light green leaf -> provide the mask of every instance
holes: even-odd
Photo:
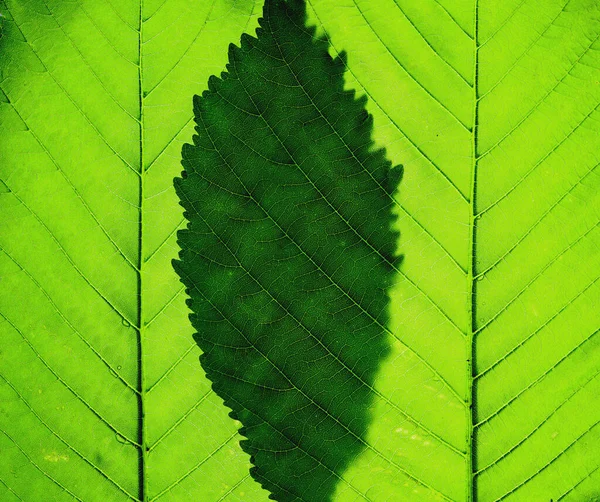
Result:
[[[348,85],[369,96],[368,108],[375,117],[375,135],[394,163],[404,163],[405,175],[397,200],[400,249],[405,258],[391,301],[392,330],[403,342],[392,341],[392,350],[374,387],[425,427],[419,427],[381,399],[375,407],[367,441],[383,448],[390,463],[365,451],[343,476],[371,500],[583,501],[599,498],[600,386],[600,285],[600,133],[600,5],[594,0],[516,0],[503,3],[491,0],[310,0],[312,20],[331,36],[333,48],[348,52]],[[356,500],[356,495],[340,483],[336,500]],[[419,482],[399,472],[390,461],[402,464]]]
[[[195,103],[199,135],[183,154],[187,176],[177,185],[191,225],[181,236],[182,263],[177,267],[190,291],[199,344],[206,350],[203,362],[216,388],[243,423],[256,468],[252,474],[273,492],[277,500],[328,500],[321,472],[327,468],[337,480],[333,500],[590,501],[599,499],[600,348],[597,334],[600,327],[600,179],[598,175],[600,84],[600,6],[593,0],[511,2],[430,0],[310,0],[311,21],[331,37],[332,52],[348,51],[347,86],[368,96],[378,143],[387,148],[394,163],[405,163],[406,179],[395,198],[404,261],[390,295],[389,352],[371,386],[371,399],[354,405],[368,408],[372,419],[363,437],[353,430],[345,410],[330,395],[337,391],[340,401],[351,394],[340,384],[328,384],[354,361],[348,355],[328,365],[340,344],[353,347],[352,333],[331,331],[317,320],[338,315],[337,303],[318,300],[325,287],[315,273],[313,308],[298,263],[312,258],[312,270],[334,253],[337,234],[299,201],[336,201],[331,210],[356,203],[356,198],[334,188],[345,176],[326,160],[327,153],[301,146],[305,128],[288,129],[298,114],[321,105],[292,95],[302,89],[309,95],[318,56],[267,29],[258,35],[283,49],[280,59],[272,57],[269,42],[242,41],[242,52],[231,51],[231,74]],[[347,294],[369,301],[380,295],[358,264],[336,280],[353,284]],[[330,419],[344,425],[361,449],[346,469],[349,448],[332,456]],[[329,349],[320,361],[298,341],[293,319],[309,347],[313,337]],[[320,193],[300,197],[304,167]],[[304,416],[288,402],[295,393],[298,408],[315,410],[313,416]],[[288,227],[308,232],[298,240]],[[316,97],[331,92],[321,82]],[[368,358],[372,348],[363,342],[363,354]],[[362,223],[349,228],[360,235]],[[345,125],[340,117],[331,130]],[[264,72],[256,69],[261,54]],[[293,476],[286,463],[298,466]],[[365,281],[351,281],[355,272]],[[282,78],[285,71],[299,78]]]
[[[252,1],[115,1],[11,0],[0,3],[4,23],[0,47],[0,396],[0,500],[48,501],[191,500],[266,500],[267,496],[249,476],[247,456],[239,449],[236,429],[200,368],[180,284],[169,262],[176,253],[175,233],[182,220],[171,179],[180,171],[180,147],[191,134],[191,96],[204,89],[209,75],[223,68],[228,43],[254,28],[259,10]]]

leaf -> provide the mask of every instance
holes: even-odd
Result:
[[[371,140],[372,118],[364,110],[365,99],[355,100],[353,92],[343,91],[344,58],[331,59],[326,40],[314,40],[312,30],[305,28],[305,3],[268,0],[255,38],[243,35],[240,49],[230,45],[227,72],[209,81],[209,88],[194,104],[197,137],[183,148],[184,174],[175,185],[189,222],[186,230],[178,231],[181,260],[174,263],[191,296],[192,323],[198,331],[196,339],[203,352],[201,362],[215,389],[244,427],[239,431],[249,439],[241,444],[256,466],[251,473],[279,500],[329,501],[342,474],[353,458],[363,449],[376,370],[388,352],[386,335],[388,291],[396,264],[390,193],[395,189],[401,169],[392,169],[382,150],[374,150]]]
[[[311,150],[294,147],[308,133],[292,119],[305,111],[305,100],[289,95],[284,114],[274,115],[284,93],[273,83],[263,90],[264,82],[298,66],[297,77],[310,86],[324,55],[307,60],[310,45],[278,44],[287,55],[276,70],[267,50],[273,43],[266,25],[257,42],[245,38],[241,50],[231,50],[229,74],[194,103],[199,129],[193,146],[183,149],[187,176],[177,186],[192,227],[181,235],[183,263],[177,266],[191,294],[198,342],[207,351],[202,360],[216,388],[245,425],[246,449],[253,454],[254,476],[271,490],[277,500],[316,500],[591,501],[599,498],[600,349],[597,334],[600,327],[600,198],[598,112],[600,105],[600,5],[592,0],[521,0],[509,2],[442,0],[309,0],[309,21],[330,37],[333,54],[346,49],[346,86],[367,97],[377,144],[386,146],[392,162],[405,164],[406,176],[399,193],[393,195],[404,260],[392,284],[387,339],[376,338],[387,355],[371,363],[368,397],[357,404],[338,405],[333,398],[323,412],[338,417],[350,409],[368,411],[370,422],[352,437],[363,446],[326,456],[343,442],[317,441],[332,433],[321,415],[311,417],[288,414],[290,387],[324,397],[334,393],[342,402],[349,393],[343,386],[328,383],[340,375],[333,366],[322,378],[312,356],[297,350],[290,318],[313,314],[302,291],[313,288],[316,307],[333,314],[317,295],[324,291],[320,282],[294,270],[303,257],[271,222],[310,218],[293,195],[307,189],[294,176],[287,150],[276,144],[260,120],[268,121],[291,153],[308,155]],[[310,324],[302,343],[328,335],[327,345],[354,348],[354,339],[339,325],[318,331]],[[307,235],[299,243],[314,241],[335,254],[340,238],[320,224],[298,225]],[[335,491],[323,482],[323,469],[300,463],[292,473],[285,463],[312,455],[334,469]],[[282,435],[263,433],[269,420],[292,432],[305,453],[292,444],[284,451]],[[379,298],[388,278],[377,285],[346,290],[350,298]],[[322,162],[307,172],[333,185],[345,179],[331,176],[332,167]],[[351,284],[355,268],[338,270],[340,283]],[[289,314],[265,300],[266,292],[281,301]],[[355,116],[350,111],[333,124],[341,128]],[[263,70],[257,69],[256,45],[263,50]],[[331,86],[320,84],[318,96],[331,94]],[[372,346],[362,342],[361,353],[371,358]],[[279,35],[298,30],[296,21]],[[350,204],[361,204],[361,197],[345,198]],[[295,261],[280,262],[286,250]],[[339,87],[328,100],[342,99]],[[272,216],[256,209],[256,199]],[[283,82],[295,92],[298,82]],[[306,205],[322,198],[306,196]]]
[[[209,75],[221,69],[225,61],[227,44],[255,26],[259,9],[249,0],[115,2],[42,0],[0,2],[3,21],[0,55],[0,393],[0,500],[5,501],[236,500],[266,501],[267,496],[249,476],[247,456],[238,448],[236,428],[201,371],[180,283],[169,262],[176,255],[175,232],[183,223],[171,179],[180,171],[180,147],[192,130],[191,95],[202,91]]]

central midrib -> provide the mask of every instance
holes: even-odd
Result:
[[[470,235],[468,273],[467,277],[469,292],[469,327],[467,343],[468,358],[467,360],[466,377],[468,381],[467,400],[467,431],[466,435],[467,445],[467,475],[466,498],[467,502],[477,502],[477,487],[475,482],[476,460],[475,432],[474,425],[476,421],[476,391],[474,382],[476,366],[476,342],[475,338],[477,330],[477,273],[476,269],[477,247],[476,225],[477,219],[477,177],[478,151],[479,91],[478,85],[479,69],[479,42],[478,38],[479,24],[479,0],[474,0],[473,41],[473,110],[471,134],[472,143],[471,148],[472,152],[469,225]]]
[[[145,372],[143,363],[144,351],[144,331],[142,289],[143,274],[142,270],[144,262],[143,247],[143,217],[144,195],[144,105],[143,70],[143,0],[140,0],[138,31],[138,83],[139,115],[138,119],[139,127],[139,208],[138,231],[137,292],[137,348],[138,370],[137,378],[138,400],[138,437],[139,449],[138,464],[139,486],[138,499],[143,502],[148,500],[146,471],[147,463],[147,456],[145,410]]]

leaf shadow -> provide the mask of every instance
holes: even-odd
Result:
[[[267,0],[256,37],[242,36],[241,47],[230,45],[228,70],[219,77],[211,77],[208,90],[193,99],[197,133],[192,144],[183,146],[183,174],[174,182],[189,225],[177,234],[181,252],[174,265],[187,289],[196,341],[202,350],[201,363],[216,392],[231,409],[231,417],[241,422],[242,447],[251,457],[251,475],[269,491],[274,501],[330,501],[349,464],[365,449],[376,374],[389,352],[388,296],[399,264],[392,196],[401,179],[402,166],[393,167],[383,149],[376,149],[372,138],[373,118],[365,109],[366,97],[356,98],[353,91],[344,90],[345,54],[331,58],[327,39],[316,37],[314,28],[308,27],[304,0]]]

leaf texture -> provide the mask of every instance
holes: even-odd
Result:
[[[329,501],[347,465],[364,448],[375,373],[387,354],[388,292],[397,264],[391,197],[402,170],[391,166],[382,150],[375,150],[371,140],[372,118],[364,109],[365,99],[356,100],[353,92],[343,90],[344,57],[330,58],[327,41],[314,39],[313,29],[305,28],[305,4],[301,1],[268,0],[255,38],[243,35],[240,48],[230,45],[227,72],[209,81],[209,89],[194,102],[196,133],[193,145],[183,145],[183,177],[175,181],[188,223],[187,229],[179,231],[180,261],[174,262],[190,296],[191,317],[202,352],[201,362],[215,389],[243,425],[243,448],[252,456],[254,476],[279,500]]]
[[[599,493],[600,350],[597,334],[600,327],[600,210],[598,109],[600,105],[600,6],[593,0],[516,0],[502,3],[489,0],[308,0],[309,22],[329,36],[333,55],[345,50],[346,86],[369,98],[365,105],[374,117],[374,134],[395,164],[405,164],[406,175],[400,191],[391,195],[405,261],[395,269],[383,357],[370,386],[368,426],[360,437],[363,446],[339,470],[332,500],[457,501],[596,501]],[[275,457],[281,443],[272,433],[260,451],[261,419],[281,410],[267,398],[252,400],[260,414],[248,418],[249,408],[233,389],[251,399],[252,384],[264,380],[266,360],[245,370],[244,355],[270,343],[277,347],[290,332],[287,315],[265,302],[255,283],[239,271],[241,256],[251,261],[245,273],[264,279],[272,296],[299,294],[293,286],[307,277],[278,262],[274,243],[286,241],[278,232],[268,233],[268,221],[293,217],[294,200],[280,171],[264,168],[268,159],[289,166],[286,149],[269,142],[265,127],[246,127],[247,137],[234,132],[269,117],[260,106],[278,99],[268,91],[251,87],[275,74],[266,55],[263,71],[240,72],[244,56],[233,49],[230,68],[255,94],[229,96],[228,109],[218,98],[231,84],[228,76],[195,104],[200,128],[194,146],[184,149],[185,171],[197,173],[177,183],[193,227],[182,234],[183,262],[179,269],[191,292],[199,343],[208,351],[204,363],[235,415],[257,426],[248,428],[245,448],[254,455],[255,475],[281,500],[319,500],[319,472],[299,464],[284,493],[273,481],[279,475],[266,457]],[[319,459],[327,447],[310,441],[322,420],[315,414],[300,436]],[[304,126],[289,132],[283,116],[270,127],[282,129],[285,147],[303,135]],[[239,332],[260,337],[255,340],[236,339],[222,326],[237,315]],[[225,174],[228,161],[251,162],[238,179]],[[255,186],[272,216],[251,210]],[[283,379],[263,393],[289,392]],[[226,315],[214,312],[212,299],[230,307]],[[215,129],[225,138],[217,146],[206,139]],[[305,309],[303,300],[284,302],[285,309]],[[220,194],[217,202],[200,198],[200,190]],[[292,345],[283,362],[302,360]],[[315,391],[326,396],[328,379],[324,375]],[[244,40],[241,53],[250,53],[255,42]],[[363,290],[350,287],[349,296],[363,299]],[[352,344],[352,337],[341,331],[338,342]],[[214,277],[231,266],[232,279]],[[300,78],[311,75],[313,65],[304,65]],[[238,145],[220,160],[215,152]],[[354,270],[339,269],[351,284]],[[308,377],[299,364],[292,377]],[[269,182],[278,186],[262,193],[261,188]],[[319,173],[327,179],[328,168],[322,164]],[[372,351],[366,342],[362,349],[366,358]],[[291,60],[301,60],[305,53],[299,50]],[[240,230],[255,224],[256,233]],[[210,240],[226,232],[218,244]]]
[[[192,338],[181,286],[170,262],[176,253],[175,232],[183,224],[171,180],[179,171],[181,141],[192,132],[191,95],[203,91],[207,77],[225,65],[227,43],[254,28],[259,11],[251,1],[109,1],[9,0],[0,2],[3,23],[0,56],[0,501],[237,500],[267,500],[267,494],[248,476],[248,456],[239,450],[236,429],[197,364],[198,350]]]

